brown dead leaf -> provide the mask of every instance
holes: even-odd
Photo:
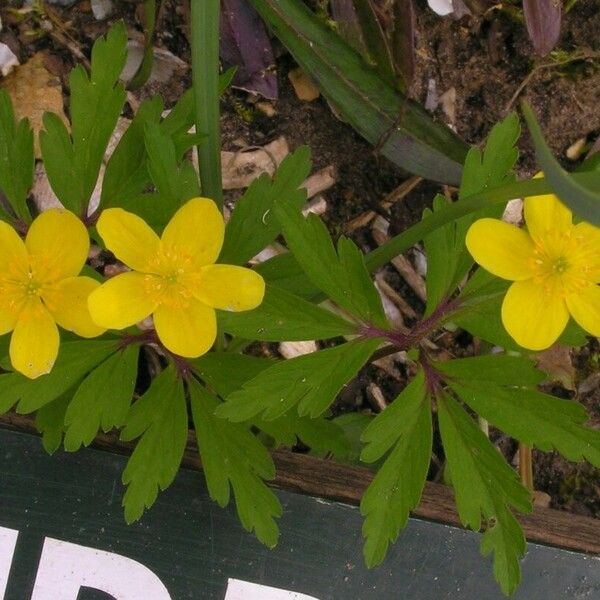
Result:
[[[294,88],[296,95],[300,100],[310,102],[318,98],[320,94],[319,90],[311,78],[300,68],[296,68],[288,73],[288,77]]]
[[[48,111],[54,112],[68,125],[63,106],[63,94],[60,80],[47,69],[44,64],[46,57],[44,53],[38,52],[28,61],[16,69],[2,81],[1,86],[8,91],[12,99],[17,118],[27,117],[30,121],[35,134],[35,149],[36,159],[41,157],[38,138],[39,132],[42,128],[42,118],[44,113]]]
[[[263,173],[273,174],[281,162],[289,153],[289,147],[285,138],[281,136],[265,146],[260,148],[252,147],[246,151],[232,152],[223,151],[221,155],[222,169],[222,183],[225,190],[246,188],[255,179]]]
[[[565,389],[575,391],[575,384],[576,372],[572,362],[571,354],[568,347],[557,344],[547,350],[541,353],[537,357],[537,364],[538,368],[548,375],[548,379],[553,382],[559,382]]]

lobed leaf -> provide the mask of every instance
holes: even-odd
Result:
[[[266,173],[255,179],[236,204],[226,229],[223,247],[218,261],[228,264],[244,264],[276,239],[281,231],[281,227],[274,214],[274,206],[276,202],[291,206],[299,211],[306,199],[306,191],[301,185],[308,175],[311,165],[309,147],[302,146],[284,159],[271,180]]]
[[[522,530],[509,509],[513,507],[522,512],[532,511],[530,493],[520,484],[517,475],[470,417],[452,397],[441,394],[438,398],[438,420],[449,472],[454,490],[459,516],[463,524],[477,531],[482,527],[482,516],[490,526],[484,534],[481,546],[483,553],[494,553],[494,574],[503,591],[508,594],[514,591],[520,580],[519,558],[525,553],[526,545]]]
[[[427,278],[428,296],[426,315],[431,314],[441,301],[453,293],[473,264],[473,260],[465,246],[465,238],[468,228],[476,219],[484,217],[498,217],[502,216],[503,206],[498,204],[484,207],[447,224],[425,236],[424,241],[428,257],[428,271]],[[518,150],[516,144],[520,135],[520,125],[517,113],[510,113],[504,120],[496,124],[489,133],[483,152],[478,147],[471,147],[466,158],[459,193],[459,201],[466,198],[514,181],[513,169],[518,157]],[[444,197],[438,195],[434,201],[434,213],[440,213],[449,206]]]
[[[229,395],[226,402],[218,408],[216,414],[233,422],[247,421],[260,414],[264,420],[272,420],[282,415],[295,406],[301,416],[317,417],[328,408],[344,385],[358,372],[380,343],[378,339],[359,339],[342,345],[276,363],[243,385],[242,389]]]
[[[55,364],[51,372],[36,379],[32,380],[19,373],[15,372],[0,375],[0,412],[6,412],[18,401],[17,412],[24,414],[32,412],[51,402],[75,386],[91,370],[116,350],[116,344],[114,340],[99,340],[97,341],[85,341],[67,342],[62,344]]]
[[[227,333],[244,338],[268,341],[298,341],[310,339],[324,339],[357,333],[357,325],[350,322],[327,310],[274,286],[267,285],[263,302],[255,310],[234,313],[233,312],[218,311],[218,321],[221,328]]]
[[[66,430],[64,444],[66,451],[77,451],[82,445],[88,446],[101,428],[105,432],[124,425],[132,401],[137,375],[139,346],[129,345],[123,350],[113,354],[91,372],[76,390],[66,412],[64,422]]]
[[[125,520],[129,524],[139,519],[145,510],[155,502],[159,490],[165,490],[172,482],[179,468],[187,440],[188,424],[186,401],[183,385],[174,368],[169,367],[155,378],[147,391],[131,408],[127,417],[125,426],[121,433],[121,440],[128,441],[140,437],[122,475],[122,481],[127,487],[123,500],[125,512]]]
[[[320,290],[309,280],[296,259],[291,252],[285,252],[274,256],[263,263],[258,264],[255,269],[271,285],[287,291],[305,299],[311,300],[321,294]]]
[[[64,427],[64,420],[66,411],[73,394],[73,390],[69,390],[54,400],[44,405],[36,412],[35,419],[35,425],[37,429],[42,435],[42,443],[44,448],[48,454],[53,454],[60,446],[63,439]]]
[[[89,200],[95,187],[108,142],[123,108],[126,97],[125,88],[118,81],[126,60],[127,34],[123,23],[119,23],[110,29],[106,37],[97,40],[92,50],[91,69],[89,76],[82,66],[78,66],[71,72],[70,81],[71,97],[70,101],[71,135],[57,115],[46,113],[43,121],[45,130],[40,133],[40,145],[48,178],[52,188],[63,205],[70,210],[82,216],[87,214]]]
[[[452,386],[455,382],[469,384],[484,385],[501,385],[514,387],[519,386],[533,387],[545,380],[545,374],[536,367],[533,361],[526,357],[497,354],[450,360],[445,362],[438,362],[434,364],[435,369],[444,374],[445,380]]]
[[[301,417],[294,411],[289,411],[276,419],[267,421],[260,418],[254,418],[250,423],[274,439],[276,445],[294,446],[300,440],[315,452],[323,454],[331,453],[342,458],[347,456],[349,448],[342,430],[332,422],[322,418]],[[192,361],[199,377],[222,398],[226,398],[235,391],[240,389],[244,384],[275,363],[273,360],[229,352],[212,352]]]
[[[190,379],[188,385],[195,430],[203,465],[203,469],[210,497],[224,508],[229,502],[231,488],[234,493],[238,515],[244,528],[249,531],[254,531],[260,541],[270,547],[276,546],[279,533],[275,518],[281,516],[282,508],[275,494],[265,485],[264,480],[271,480],[275,475],[275,467],[267,450],[245,426],[225,421],[214,416],[215,410],[219,405],[219,401],[194,379]]]
[[[190,361],[199,377],[208,387],[213,389],[221,398],[225,399],[232,393],[238,390],[248,381],[259,375],[262,371],[278,363],[274,360],[231,352],[223,352],[213,351]]]
[[[460,381],[449,381],[449,385],[473,410],[510,436],[530,446],[536,447],[544,451],[557,451],[570,461],[587,460],[595,466],[600,466],[600,432],[583,426],[588,417],[583,406],[575,402],[558,398],[532,390],[498,385],[496,382],[471,379],[467,377]],[[513,382],[507,378],[506,382]]]
[[[164,104],[159,96],[143,101],[132,121],[118,143],[107,164],[104,175],[99,209],[118,206],[127,210],[131,202],[140,196],[149,183],[149,176],[146,164],[146,151],[144,143],[144,131],[147,124],[152,123],[159,123]]]
[[[343,429],[333,421],[325,418],[313,418],[300,416],[294,411],[289,411],[275,420],[264,420],[257,417],[251,421],[254,426],[273,438],[276,447],[281,446],[294,447],[299,441],[311,449],[311,452],[323,456],[331,454],[339,459],[345,459],[351,451]]]
[[[360,509],[365,518],[363,525],[363,535],[366,539],[363,552],[368,566],[372,567],[383,561],[389,544],[394,542],[407,522],[410,513],[419,503],[427,475],[432,449],[432,437],[431,408],[422,370],[387,409],[379,414],[364,431],[362,439],[369,443],[361,455],[361,460],[372,462],[390,450],[390,452],[362,497]]]
[[[33,184],[35,163],[33,133],[29,122],[26,118],[16,122],[11,99],[7,91],[0,89],[0,191],[4,194],[16,216],[26,223],[32,222],[26,200]],[[10,217],[0,203],[0,219],[11,221]]]
[[[276,203],[275,213],[281,225],[287,243],[298,262],[312,283],[350,313],[368,324],[372,324],[388,329],[388,325],[379,295],[366,268],[363,255],[351,240],[342,237],[338,240],[337,253],[325,224],[315,215],[310,213],[306,219],[293,206]]]

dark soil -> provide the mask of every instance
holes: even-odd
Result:
[[[497,11],[489,11],[485,18],[442,19],[417,1],[417,69],[410,96],[424,104],[428,89],[434,84],[438,97],[454,88],[456,101],[445,112],[439,106],[434,114],[439,119],[450,123],[467,142],[479,145],[492,126],[519,102],[511,99],[524,80],[535,70],[518,98],[527,98],[534,108],[555,154],[570,167],[564,151],[582,136],[591,144],[599,135],[600,60],[582,60],[541,68],[553,60],[536,58],[522,24]],[[349,127],[335,118],[323,98],[310,103],[298,101],[286,74],[294,65],[292,59],[275,43],[280,96],[274,104],[276,115],[269,118],[255,108],[247,93],[231,91],[224,96],[222,125],[224,150],[238,150],[241,140],[248,145],[264,145],[283,134],[293,148],[306,143],[311,149],[315,170],[334,164],[339,182],[325,194],[329,208],[324,216],[333,234],[338,234],[349,221],[370,209],[389,218],[391,235],[418,221],[436,193],[442,191],[438,185],[424,181],[391,208],[391,216],[380,206],[383,199],[408,177],[380,156]],[[576,466],[551,453],[535,452],[535,488],[550,494],[552,506],[587,515],[600,516],[600,471],[585,464]],[[32,19],[19,22],[1,9],[4,27],[0,40],[10,44],[23,62],[37,50],[50,51],[53,69],[67,82],[66,74],[77,61],[71,49],[55,37],[43,35],[34,38],[27,33],[37,26]],[[562,60],[572,59],[578,53],[600,53],[600,12],[597,0],[579,0],[564,20],[560,46]],[[600,377],[596,377],[600,361],[599,345],[595,341],[574,354],[577,393],[560,389],[558,395],[581,402],[588,410],[592,426],[600,427]],[[396,379],[377,367],[369,367],[344,393],[335,409],[335,413],[374,409],[366,390],[369,382],[376,382],[389,402],[403,389],[408,375],[406,366],[399,364]],[[81,0],[69,9],[53,8],[52,13],[76,46],[88,55],[93,39],[108,29],[109,22],[96,22],[86,0]],[[172,0],[162,1],[156,44],[173,52],[189,63],[189,50],[185,22],[185,3]],[[447,334],[435,342],[450,355],[465,355],[475,351],[471,336]],[[189,84],[189,73],[161,88],[143,89],[138,97],[161,92],[170,105]],[[393,269],[386,269],[386,279],[419,313],[424,307]],[[130,28],[141,30],[135,3],[115,2],[118,12],[110,20],[123,16]],[[522,140],[521,173],[531,174],[536,163],[526,135]],[[354,230],[352,234],[365,251],[376,246],[369,227]],[[510,462],[514,457],[517,445],[506,437],[494,433],[493,438]],[[431,477],[441,477],[440,468],[433,466]],[[434,457],[434,465],[442,465],[442,455]]]

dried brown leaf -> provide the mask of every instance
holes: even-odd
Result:
[[[42,128],[42,117],[45,112],[50,111],[55,113],[69,126],[63,107],[63,94],[60,80],[47,69],[45,65],[46,54],[38,52],[28,61],[16,69],[1,82],[1,86],[8,91],[12,99],[16,116],[20,118],[27,117],[30,121],[35,134],[35,150],[36,158],[41,158],[41,154],[37,135]]]

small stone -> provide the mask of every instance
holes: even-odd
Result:
[[[113,10],[113,5],[112,0],[91,0],[91,7],[94,17],[98,20],[103,20],[107,18],[112,14]]]
[[[566,151],[566,155],[568,159],[574,161],[580,158],[585,149],[587,141],[585,137],[581,137],[572,144],[569,147]]]
[[[0,43],[0,73],[5,77],[16,67],[20,65],[18,58],[12,51],[9,46],[3,43]]]

